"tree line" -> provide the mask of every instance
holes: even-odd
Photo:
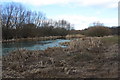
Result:
[[[53,36],[64,36],[68,34],[82,34],[88,36],[102,36],[115,35],[119,35],[119,31],[120,26],[118,27],[107,27],[103,25],[105,24],[98,22],[94,22],[93,25],[86,29],[78,31],[79,30],[74,30],[73,25],[68,22],[69,21],[64,20],[60,20],[56,21],[51,19],[47,19],[47,17],[41,12],[32,11],[25,8],[22,4],[18,3],[7,3],[6,5],[2,5],[1,10],[1,15],[2,31],[2,38],[3,40],[12,39],[22,38],[35,37]]]
[[[94,21],[93,26],[91,26],[83,30],[72,30],[68,33],[71,34],[81,34],[86,36],[90,36],[95,37],[93,36],[101,37],[111,35],[120,35],[119,32],[120,34],[120,26],[108,27],[103,25],[105,24],[98,22],[97,23],[95,22]]]
[[[68,21],[64,20],[60,20],[56,21],[51,19],[47,19],[45,15],[41,12],[32,11],[25,8],[22,4],[18,3],[7,3],[6,5],[2,5],[1,12],[2,31],[2,38],[7,40],[8,39],[24,38],[33,37],[39,37],[43,36],[41,37],[48,36],[62,36],[67,35],[69,31],[73,29],[72,23],[71,25]]]

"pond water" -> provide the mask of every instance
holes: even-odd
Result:
[[[59,43],[63,42],[67,42],[71,40],[61,39],[55,39],[57,40],[53,40],[41,41],[30,41],[16,42],[6,43],[2,43],[2,55],[4,55],[14,50],[16,50],[20,48],[22,48],[30,50],[44,50],[48,48],[49,47],[67,47],[59,44]]]

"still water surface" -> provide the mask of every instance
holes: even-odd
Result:
[[[22,48],[30,50],[44,50],[48,48],[49,47],[65,47],[67,46],[63,46],[58,43],[65,42],[67,42],[71,40],[61,39],[55,39],[57,40],[53,40],[41,41],[30,41],[18,42],[4,43],[2,45],[2,55],[4,55],[14,50],[18,50],[16,49]]]

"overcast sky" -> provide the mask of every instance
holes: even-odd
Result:
[[[78,30],[79,29],[84,29],[90,26],[93,22],[97,22],[98,21],[102,23],[104,23],[105,26],[117,26],[118,24],[118,4],[119,0],[0,0],[0,3],[5,2],[19,2],[23,4],[28,8],[34,11],[35,10],[40,11],[44,13],[45,13],[47,18],[55,20],[59,20],[63,19],[66,20],[72,24],[74,24],[74,28]]]

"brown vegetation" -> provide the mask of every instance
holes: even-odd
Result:
[[[13,39],[6,40],[2,40],[2,42],[14,42],[27,41],[41,41],[48,40],[61,39],[66,37],[64,36],[46,36],[44,37],[39,37],[29,38],[25,38]]]
[[[47,50],[41,51],[43,50],[32,51],[24,50],[20,50],[12,52],[6,56],[3,57],[3,78],[57,78],[79,78],[77,77],[84,78],[117,78],[118,76],[118,60],[117,56],[118,51],[118,47],[117,43],[107,46],[104,46],[104,42],[100,39],[103,39],[98,37],[93,38],[89,37],[87,38],[83,38],[74,40],[70,42],[68,48],[59,48],[61,47],[48,48]]]
[[[103,26],[92,26],[94,27],[89,27],[86,33],[87,36],[97,36],[98,37],[103,36],[107,36],[111,34],[111,30],[107,27]]]
[[[81,38],[85,37],[85,35],[77,34],[69,34],[71,35],[66,35],[67,40],[68,39],[75,38]]]

